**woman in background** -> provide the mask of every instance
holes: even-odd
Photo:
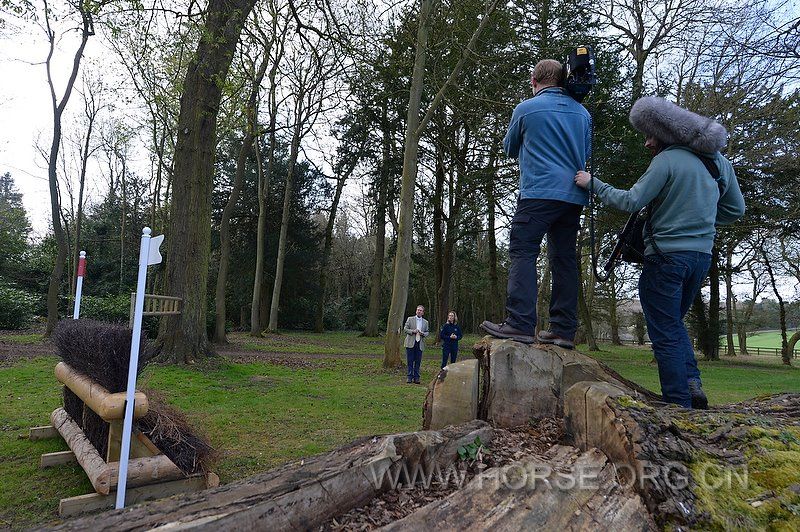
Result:
[[[442,341],[442,362],[441,367],[444,368],[448,363],[448,358],[450,363],[455,363],[458,352],[458,341],[462,338],[463,334],[459,325],[456,313],[450,310],[447,321],[442,327],[440,333],[440,337]]]

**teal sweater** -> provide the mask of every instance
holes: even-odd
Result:
[[[742,216],[745,210],[744,200],[731,163],[719,153],[704,155],[714,158],[720,171],[719,187],[696,154],[684,146],[672,145],[654,157],[647,170],[629,191],[617,189],[595,178],[595,192],[603,203],[628,212],[637,212],[652,201],[652,235],[661,252],[694,251],[711,253],[716,231],[714,226],[731,224]],[[647,237],[646,255],[656,253]]]

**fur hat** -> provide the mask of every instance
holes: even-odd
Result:
[[[650,96],[638,99],[634,104],[630,112],[630,121],[633,127],[648,136],[652,136],[667,144],[682,144],[696,151],[709,153],[718,151],[727,144],[727,131],[723,126],[713,119],[702,116],[681,107],[663,98]]]

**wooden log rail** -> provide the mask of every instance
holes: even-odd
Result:
[[[111,393],[91,379],[77,372],[64,362],[59,362],[55,368],[55,374],[57,379],[75,393],[83,402],[103,419],[108,422],[123,419],[124,415],[126,395],[124,392],[116,393]],[[137,391],[135,395],[134,419],[140,418],[147,414],[149,406],[146,394]]]
[[[102,495],[106,495],[116,488],[118,482],[119,462],[108,464],[101,456],[85,435],[81,429],[70,417],[63,408],[57,408],[51,415],[51,423],[63,438],[74,454],[75,458],[85,471],[96,492]],[[131,459],[128,466],[128,485],[132,487],[140,486],[152,483],[180,479],[185,477],[184,473],[165,455],[161,454],[156,456]]]

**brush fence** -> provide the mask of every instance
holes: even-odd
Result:
[[[40,464],[41,468],[76,462],[84,469],[96,493],[63,499],[59,503],[59,515],[65,517],[85,512],[114,507],[119,470],[119,460],[122,438],[126,396],[125,392],[111,393],[92,379],[75,371],[64,362],[59,362],[55,368],[56,378],[73,392],[93,411],[109,425],[107,453],[103,458],[84,432],[63,408],[57,408],[50,416],[51,426],[31,428],[29,439],[34,440],[61,436],[71,451],[42,454]],[[131,437],[126,500],[127,505],[190,491],[196,491],[218,485],[219,479],[214,473],[187,476],[140,431],[135,426]],[[146,395],[137,391],[135,395],[134,419],[139,419],[148,413],[149,405]]]

